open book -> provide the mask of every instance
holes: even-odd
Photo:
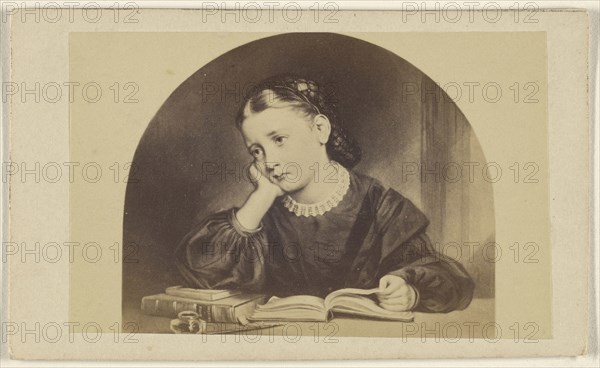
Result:
[[[379,306],[377,302],[366,296],[378,292],[379,288],[369,289],[361,289],[347,288],[332,292],[323,299],[315,296],[301,295],[280,298],[273,295],[266,304],[257,306],[254,312],[247,320],[254,321],[327,321],[336,313],[364,317],[407,322],[411,322],[414,318],[413,313],[409,311],[401,312],[389,311]]]

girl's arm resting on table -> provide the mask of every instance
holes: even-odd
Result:
[[[195,288],[216,289],[240,288],[250,291],[258,291],[264,286],[265,280],[264,262],[267,244],[267,240],[262,224],[262,219],[271,206],[278,194],[279,188],[273,185],[263,185],[253,191],[241,208],[234,208],[211,215],[189,232],[179,244],[176,250],[176,264],[182,276],[190,286]]]
[[[401,246],[402,251],[395,256],[399,258],[398,263],[407,265],[387,273],[401,277],[410,285],[414,287],[417,293],[417,302],[412,310],[423,312],[447,312],[465,309],[471,302],[475,284],[462,265],[454,260],[435,252],[428,237],[423,231],[412,238]]]
[[[266,251],[266,239],[264,231],[260,222],[256,229],[249,229],[240,223],[236,215],[238,209],[234,207],[228,210],[215,213],[210,215],[192,229],[180,242],[175,250],[176,265],[189,287],[204,289],[242,289],[250,291],[259,291],[264,285],[264,255]]]
[[[426,229],[429,223],[425,215],[410,201],[391,188],[381,198],[378,204],[376,217],[379,222],[378,226],[382,250],[378,275],[380,278],[388,274],[401,277],[411,286],[415,289],[417,302],[412,310],[422,312],[447,312],[464,309],[470,304],[473,294],[474,282],[461,264],[435,251],[426,233]]]

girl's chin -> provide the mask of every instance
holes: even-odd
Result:
[[[289,182],[284,180],[276,184],[285,192],[289,194],[298,191],[302,189],[302,187],[300,183]]]

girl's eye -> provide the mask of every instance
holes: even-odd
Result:
[[[274,138],[274,139],[277,144],[281,144],[284,143],[287,138],[288,137],[279,136],[277,137]]]

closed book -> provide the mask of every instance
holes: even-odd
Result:
[[[199,300],[206,300],[211,301],[218,300],[235,295],[241,294],[241,291],[237,290],[223,290],[201,289],[187,288],[180,286],[173,286],[167,288],[165,292],[166,294],[176,296],[192,299]]]
[[[257,294],[240,294],[214,301],[209,301],[186,298],[166,294],[161,294],[151,295],[142,298],[141,307],[142,314],[172,318],[178,318],[178,314],[183,311],[194,311],[199,314],[200,318],[207,322],[238,323],[239,317],[246,317],[252,314],[255,308],[258,303],[263,303],[267,300],[267,295]]]

